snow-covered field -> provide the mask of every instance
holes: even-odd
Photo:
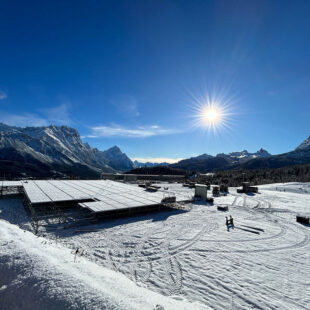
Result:
[[[164,211],[129,218],[111,219],[78,229],[84,230],[97,229],[92,232],[78,232],[74,229],[41,231],[41,237],[32,235],[28,216],[24,210],[20,198],[0,198],[0,309],[155,309],[158,304],[167,309],[309,309],[310,301],[310,227],[296,223],[295,214],[310,214],[310,183],[290,183],[259,186],[259,194],[251,195],[237,194],[235,189],[231,189],[229,195],[216,198],[213,206],[198,204],[189,204],[180,210]],[[235,228],[227,231],[224,218],[228,215],[233,215]],[[189,191],[178,184],[162,184],[172,191]],[[229,205],[229,213],[217,211],[217,205]],[[79,248],[80,255],[74,263],[74,253],[75,248]]]

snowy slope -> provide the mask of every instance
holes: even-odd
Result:
[[[71,250],[64,248],[61,244],[49,241],[42,237],[37,237],[30,232],[22,229],[3,220],[0,220],[0,299],[0,309],[16,309],[23,310],[30,309],[34,310],[39,309],[104,309],[153,309],[158,304],[167,309],[208,309],[197,304],[193,305],[183,301],[178,301],[150,291],[136,285],[122,274],[116,272],[100,266],[80,256],[74,263],[74,256]]]
[[[45,235],[45,239],[32,236],[29,232],[24,233],[17,227],[1,223],[0,228],[1,261],[7,266],[12,266],[12,257],[19,257],[16,269],[26,268],[25,284],[27,277],[38,279],[41,273],[44,280],[38,284],[41,295],[57,300],[56,296],[60,293],[62,300],[69,300],[72,310],[77,303],[82,305],[81,309],[91,309],[110,301],[109,309],[122,309],[124,300],[132,300],[133,304],[129,304],[126,309],[152,309],[155,304],[161,304],[166,309],[203,309],[204,306],[212,309],[279,309],[283,310],[300,309],[309,309],[310,297],[310,227],[296,223],[295,214],[310,214],[310,183],[290,183],[259,186],[259,194],[251,195],[238,194],[234,188],[230,189],[230,195],[215,198],[215,203],[212,207],[201,203],[185,205],[182,210],[165,211],[127,218],[111,219],[95,224],[81,227],[85,229],[95,229],[99,231],[75,233],[75,229],[51,230],[48,226],[40,228],[41,236]],[[0,218],[7,219],[15,223],[24,223],[23,217],[19,220],[6,205],[13,203],[0,200]],[[173,191],[187,195],[193,191],[179,184],[167,184],[162,185]],[[233,215],[235,228],[227,231],[224,220],[226,215]],[[78,247],[83,254],[78,263],[74,264],[71,252]],[[20,265],[26,256],[25,266],[34,261],[40,267],[37,272]],[[229,205],[229,213],[217,211],[217,205]],[[13,279],[0,285],[15,283]],[[79,296],[80,287],[86,293]],[[18,210],[17,201],[13,209]],[[4,288],[0,293],[8,290]],[[113,286],[113,281],[118,284]]]

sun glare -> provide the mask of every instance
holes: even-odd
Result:
[[[232,117],[231,108],[231,101],[227,101],[220,97],[216,98],[214,97],[209,97],[203,98],[199,100],[195,100],[192,104],[191,109],[192,107],[191,117],[194,121],[192,125],[199,128],[215,133],[223,129],[230,128]]]
[[[206,122],[209,123],[216,123],[220,121],[220,114],[218,110],[214,107],[207,107],[203,113],[203,117],[204,117]]]

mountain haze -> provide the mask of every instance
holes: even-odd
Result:
[[[167,162],[155,163],[157,162],[139,162],[138,160],[134,160],[134,162],[133,162],[135,166],[135,168],[153,167],[158,166],[169,166],[169,163]]]

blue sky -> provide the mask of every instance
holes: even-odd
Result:
[[[67,125],[77,128],[85,141],[103,150],[116,144],[132,158],[183,158],[204,153],[213,154],[247,149],[254,152],[262,146],[274,154],[291,150],[309,136],[310,100],[310,1],[159,1],[8,1],[2,0],[0,6],[0,121],[10,124],[22,126]],[[219,128],[215,134],[205,128],[193,127],[196,101],[201,104],[206,96],[220,98],[218,104],[229,105],[229,128]]]

